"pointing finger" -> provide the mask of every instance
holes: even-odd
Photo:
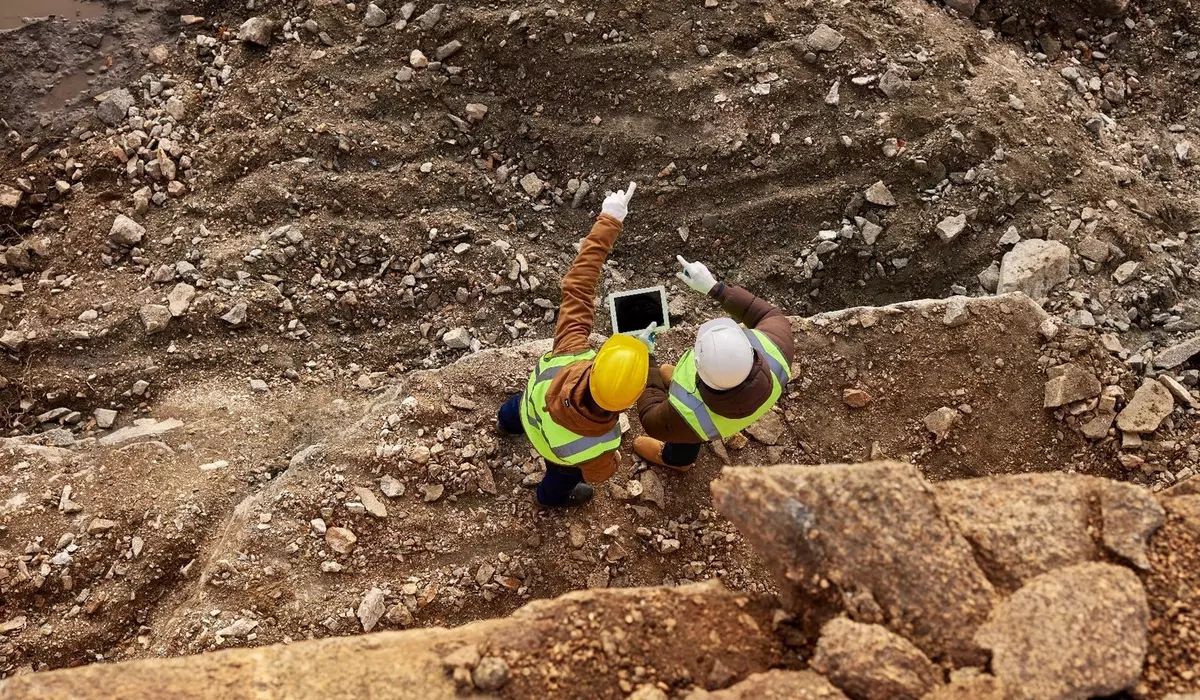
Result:
[[[677,261],[686,269],[690,264],[682,255],[677,255]]]
[[[624,197],[626,204],[628,204],[635,192],[637,187],[636,182],[631,181],[628,188],[624,193]]]

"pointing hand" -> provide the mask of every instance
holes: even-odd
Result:
[[[690,263],[679,254],[676,258],[684,269],[675,275],[691,288],[696,291],[707,295],[717,283],[714,277],[703,263],[697,262]]]
[[[602,213],[610,216],[621,222],[623,222],[628,212],[628,205],[637,188],[636,182],[630,182],[629,187],[625,190],[619,190],[606,196],[602,206]]]

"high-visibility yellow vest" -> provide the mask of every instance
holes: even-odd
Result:
[[[555,423],[546,405],[546,396],[555,376],[568,366],[577,362],[591,360],[596,356],[595,351],[589,350],[567,355],[553,356],[549,353],[541,357],[530,377],[520,407],[520,414],[525,433],[539,454],[549,462],[567,466],[581,464],[620,447],[622,434],[618,423],[605,435],[594,437],[581,436]]]
[[[782,393],[782,388],[790,380],[790,368],[782,352],[763,333],[750,329],[743,329],[752,347],[764,357],[772,375],[772,391],[767,401],[751,416],[734,419],[724,417],[711,411],[704,403],[698,387],[696,366],[693,350],[686,351],[675,368],[671,381],[669,400],[671,404],[699,437],[709,440],[728,437],[753,424],[775,405]]]

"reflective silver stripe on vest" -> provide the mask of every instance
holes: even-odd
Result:
[[[750,330],[745,330],[744,332],[748,340],[754,349],[764,358],[772,373],[781,385],[785,385],[788,381],[788,376],[787,372],[781,363],[769,353],[766,350],[758,336]]]
[[[671,389],[671,396],[683,403],[685,407],[691,410],[696,419],[705,433],[706,440],[714,440],[720,438],[720,432],[716,427],[707,407],[700,398],[690,393],[679,384],[672,382]]]
[[[559,373],[569,365],[558,365],[547,369],[538,374],[535,380],[535,383],[539,383],[552,379]]]
[[[565,460],[595,447],[609,441],[620,438],[620,427],[618,423],[614,428],[604,435],[597,437],[582,437],[559,447],[555,447],[551,444],[551,449],[557,457]]]

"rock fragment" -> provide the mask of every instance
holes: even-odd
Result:
[[[998,294],[1021,291],[1035,300],[1044,299],[1052,289],[1066,280],[1069,274],[1070,249],[1060,242],[1037,239],[1027,239],[1019,242],[1002,259],[997,290]]]
[[[1094,374],[1073,363],[1053,367],[1050,371],[1051,377],[1046,383],[1044,389],[1044,400],[1043,404],[1045,408],[1056,408],[1067,404],[1097,396],[1101,393],[1101,384]]]
[[[241,41],[265,47],[271,44],[275,24],[270,18],[260,16],[248,19],[238,28],[237,38]]]
[[[171,317],[178,317],[184,315],[189,308],[196,295],[196,288],[186,283],[178,283],[168,295],[168,307]]]
[[[362,626],[364,632],[370,632],[376,625],[385,612],[385,597],[382,590],[376,587],[370,589],[365,595],[357,609],[356,614]]]
[[[387,498],[397,498],[403,496],[406,490],[404,483],[392,476],[385,474],[380,479],[380,490]]]
[[[342,554],[347,554],[353,550],[357,542],[357,538],[351,530],[341,527],[332,527],[327,529],[325,536],[325,540],[327,545],[336,552]]]
[[[129,218],[123,215],[118,215],[115,219],[110,229],[109,236],[110,241],[115,244],[125,246],[131,246],[136,245],[142,241],[145,233],[145,228],[141,225]]]
[[[825,24],[821,23],[807,36],[807,42],[810,49],[819,52],[832,52],[836,50],[841,46],[845,39],[844,35]]]
[[[1078,698],[1111,696],[1137,684],[1146,653],[1149,612],[1145,591],[1136,575],[1126,568],[1104,563],[1087,563],[1058,569],[1035,578],[998,605],[975,636],[976,642],[993,652],[991,667],[997,678],[1024,697],[1043,698]]]
[[[685,700],[844,700],[848,697],[819,674],[809,670],[793,671],[775,669],[762,673],[752,674],[744,680],[723,690],[711,691],[700,690],[687,695]],[[645,699],[650,700],[657,697],[652,696]]]
[[[889,188],[881,181],[877,181],[866,190],[865,195],[867,201],[878,206],[891,207],[896,206],[896,201]]]
[[[854,388],[844,389],[842,397],[843,401],[848,407],[857,409],[862,408],[869,404],[873,398],[868,393],[860,389]]]
[[[458,327],[448,331],[443,335],[442,339],[445,345],[451,349],[468,349],[471,345],[471,335],[467,329],[463,327]]]
[[[241,327],[246,322],[248,307],[245,302],[238,302],[227,312],[220,317],[221,320],[233,328]]]
[[[382,519],[387,517],[387,510],[385,505],[370,489],[362,487],[354,487],[354,492],[359,498],[367,512],[374,517]]]
[[[172,314],[167,306],[156,304],[146,304],[139,308],[139,317],[147,335],[152,335],[160,332],[166,329],[172,317]]]
[[[966,215],[962,213],[957,215],[945,218],[937,224],[936,229],[937,234],[943,243],[948,243],[954,240],[965,230],[967,222]]]
[[[1154,432],[1174,408],[1174,399],[1168,389],[1161,383],[1153,379],[1145,379],[1135,392],[1133,397],[1118,415],[1116,420],[1118,428],[1125,432],[1142,434]]]
[[[1154,365],[1163,369],[1170,369],[1182,364],[1200,352],[1200,334],[1192,337],[1168,347],[1155,355],[1154,360]]]
[[[1132,261],[1126,261],[1117,267],[1112,276],[1115,282],[1120,285],[1126,284],[1134,279],[1141,272],[1142,266],[1142,262]]]
[[[102,429],[106,429],[111,427],[115,421],[118,414],[115,410],[101,408],[97,408],[93,412],[97,427]]]
[[[130,109],[136,102],[128,90],[121,88],[105,93],[105,99],[99,103],[96,109],[96,115],[99,120],[110,127],[116,127],[124,121]]]
[[[363,22],[365,27],[374,28],[380,27],[387,23],[388,19],[388,14],[374,3],[372,3],[367,6]]]
[[[0,207],[12,209],[16,209],[19,205],[24,194],[21,190],[5,185],[0,185]]]
[[[947,407],[941,407],[930,413],[923,420],[926,429],[933,434],[936,442],[940,443],[948,436],[958,417],[958,413],[955,409]]]
[[[940,671],[921,650],[907,640],[879,625],[854,622],[845,617],[837,617],[824,625],[810,665],[849,696],[861,700],[917,700],[941,684]]]
[[[507,683],[509,675],[509,666],[502,658],[494,656],[487,656],[480,659],[472,672],[472,679],[476,688],[485,692],[493,692],[499,690]]]
[[[967,303],[966,297],[956,296],[948,300],[945,312],[942,321],[945,326],[952,328],[958,327],[967,323],[970,319],[970,314]]]

